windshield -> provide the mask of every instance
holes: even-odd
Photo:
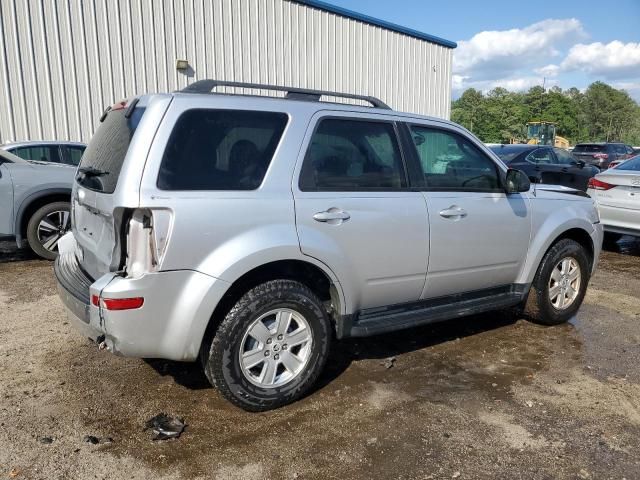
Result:
[[[638,155],[624,162],[616,167],[615,170],[640,171],[640,155]]]
[[[574,148],[573,152],[578,152],[595,153],[604,151],[606,149],[605,145],[591,144],[579,144]]]
[[[83,156],[78,170],[77,179],[78,183],[84,187],[96,191],[109,194],[115,191],[120,172],[132,138],[145,110],[145,108],[136,108],[128,119],[126,115],[127,109],[122,108],[110,111],[93,136]]]

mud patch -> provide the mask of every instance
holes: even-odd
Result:
[[[539,449],[552,446],[551,442],[547,441],[544,437],[535,437],[526,429],[521,425],[517,424],[512,416],[504,414],[484,412],[479,415],[479,419],[485,423],[500,430],[502,438],[511,448],[516,449],[528,448]]]

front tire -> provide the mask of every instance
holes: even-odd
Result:
[[[564,323],[573,317],[583,302],[590,276],[590,256],[584,247],[572,239],[562,239],[552,246],[544,256],[534,279],[525,307],[525,315],[533,322],[545,325],[556,325]]]
[[[55,260],[58,254],[57,245],[59,239],[71,228],[70,211],[70,204],[67,202],[55,202],[43,206],[34,213],[29,220],[27,227],[27,238],[29,245],[34,252],[41,257],[48,260]]]
[[[205,373],[210,382],[232,403],[247,411],[264,411],[279,407],[299,399],[312,387],[325,365],[329,352],[331,336],[331,326],[327,313],[316,295],[307,287],[299,282],[288,280],[274,280],[259,285],[245,293],[220,323],[209,345],[204,346],[201,357]]]

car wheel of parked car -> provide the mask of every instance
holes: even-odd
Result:
[[[324,367],[329,351],[331,336],[330,320],[321,302],[311,290],[299,282],[288,280],[273,280],[257,286],[246,293],[232,308],[218,327],[209,345],[204,346],[201,357],[205,373],[210,382],[231,402],[248,411],[262,411],[272,409],[292,402],[304,395],[314,383]]]
[[[27,240],[32,250],[39,256],[49,260],[54,260],[58,253],[57,244],[60,238],[71,228],[70,209],[70,204],[67,202],[55,202],[43,206],[34,213],[29,220],[27,227]]]
[[[544,256],[534,279],[525,307],[525,313],[530,320],[545,325],[556,325],[568,321],[578,310],[584,298],[589,278],[590,262],[588,253],[582,245],[572,239],[562,239],[552,246]]]

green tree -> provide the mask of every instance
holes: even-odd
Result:
[[[595,82],[583,93],[575,87],[563,91],[560,87],[553,87],[546,91],[541,86],[537,86],[524,93],[510,92],[503,88],[496,88],[485,94],[475,89],[468,89],[456,100],[452,102],[452,120],[461,124],[474,133],[484,142],[495,142],[524,141],[524,126],[529,121],[549,121],[557,124],[557,134],[565,137],[573,144],[586,141],[622,141],[636,145],[640,144],[640,107],[625,91],[616,89],[602,82]]]

